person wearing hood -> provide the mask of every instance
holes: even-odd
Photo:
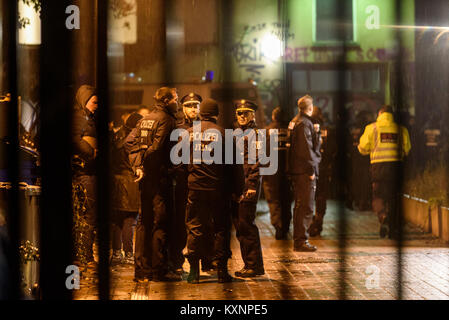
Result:
[[[138,121],[144,117],[135,111],[128,116],[123,126],[112,136],[111,151],[112,170],[113,174],[112,193],[112,206],[113,211],[112,220],[112,245],[113,253],[111,263],[113,265],[123,263],[134,264],[133,245],[133,231],[132,227],[136,220],[140,205],[140,195],[138,182],[133,181],[136,179],[135,174],[127,153],[124,147],[125,139],[136,126]],[[122,255],[122,244],[125,255]]]
[[[96,143],[96,133],[95,114],[98,107],[98,100],[95,87],[87,85],[82,85],[77,91],[73,117],[73,135],[72,133],[74,151],[74,155],[80,157],[79,161],[81,162],[78,172],[88,175],[93,175],[94,171],[94,160],[96,157],[97,150]]]
[[[379,233],[382,238],[388,235],[391,239],[398,236],[399,223],[400,219],[397,210],[397,206],[399,191],[401,163],[408,154],[411,148],[410,138],[408,131],[405,127],[398,125],[394,120],[392,109],[390,106],[386,105],[379,109],[376,122],[367,125],[362,136],[360,138],[358,149],[361,154],[370,156],[370,169],[372,185],[372,203],[373,211],[377,214],[380,224],[380,228]]]
[[[168,272],[167,253],[167,236],[171,215],[171,203],[170,199],[171,189],[169,170],[171,165],[170,158],[170,152],[172,145],[170,135],[176,124],[176,114],[178,107],[178,96],[175,88],[162,87],[157,90],[155,95],[156,105],[149,114],[140,120],[125,140],[125,149],[129,153],[130,159],[137,177],[136,182],[141,180],[141,214],[138,221],[136,231],[135,262],[135,281],[146,281],[151,279],[155,281],[164,281],[181,280],[181,276]]]
[[[73,183],[76,185],[81,185],[85,191],[87,198],[87,202],[86,209],[84,213],[84,219],[88,226],[83,234],[85,236],[81,242],[82,248],[78,248],[76,259],[81,262],[90,265],[95,265],[93,254],[95,219],[95,160],[97,154],[95,113],[98,107],[98,100],[95,87],[87,85],[82,85],[78,90],[76,96],[73,116],[72,129],[73,161],[72,159],[73,169]]]

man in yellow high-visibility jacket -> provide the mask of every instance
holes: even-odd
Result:
[[[376,122],[367,125],[363,134],[360,139],[358,147],[359,152],[363,155],[370,155],[372,188],[373,192],[373,210],[377,215],[381,224],[380,231],[380,236],[384,237],[388,234],[390,238],[396,237],[398,224],[396,210],[396,196],[398,192],[400,166],[403,159],[409,153],[411,146],[408,130],[394,122],[391,106],[384,106],[379,110]]]

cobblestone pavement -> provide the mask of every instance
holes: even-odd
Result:
[[[112,268],[111,298],[121,300],[135,300],[148,299],[155,300],[178,299],[188,300],[281,299],[339,299],[339,289],[343,283],[346,290],[346,299],[397,299],[397,277],[398,253],[393,240],[379,239],[377,219],[372,212],[362,212],[346,211],[348,222],[346,251],[344,255],[346,268],[342,268],[342,257],[339,253],[338,244],[338,217],[336,204],[330,200],[321,237],[313,238],[309,241],[318,246],[318,251],[313,253],[304,253],[292,252],[292,240],[274,240],[274,229],[270,223],[270,219],[266,204],[261,201],[258,207],[260,214],[256,220],[260,231],[266,274],[249,280],[240,279],[228,284],[219,284],[215,274],[201,273],[200,284],[188,284],[184,281],[171,283],[153,282],[138,284],[133,281],[133,267],[124,265]],[[441,241],[415,227],[407,225],[402,258],[402,289],[403,299],[449,299],[449,246]],[[94,277],[88,273],[87,278],[81,280],[81,289],[75,292],[75,299],[98,299]],[[231,274],[242,267],[238,242],[233,234],[232,241],[233,256],[229,263]],[[184,266],[185,271],[189,269],[187,261]],[[340,281],[342,275],[346,278],[344,282]]]

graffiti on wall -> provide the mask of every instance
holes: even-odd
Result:
[[[237,67],[243,73],[242,80],[246,80],[250,78],[257,83],[261,97],[266,105],[270,109],[279,103],[282,84],[280,68],[281,68],[282,44],[285,41],[295,39],[295,34],[290,31],[290,20],[284,23],[274,22],[264,22],[252,25],[244,25],[242,34],[239,39],[233,44],[230,52]],[[277,45],[279,52],[273,52],[269,52]],[[268,65],[279,71],[268,71]]]
[[[295,34],[290,31],[290,19],[285,23],[276,22],[268,23],[265,22],[253,25],[244,25],[243,30],[242,38],[246,36],[246,35],[250,35],[254,33],[262,31],[266,31],[284,41],[295,38]]]
[[[249,73],[256,75],[260,75],[265,67],[266,63],[273,63],[273,57],[264,50],[264,47],[270,47],[271,43],[266,41],[279,41],[279,51],[281,51],[281,45],[283,41],[295,38],[295,34],[289,31],[290,27],[290,20],[285,23],[280,23],[276,22],[268,23],[265,22],[253,25],[245,25],[243,28],[243,32],[240,38],[232,47],[231,51],[233,57],[239,68]],[[276,42],[272,45],[276,46]]]
[[[269,52],[272,47],[280,46],[288,40],[291,45],[296,35],[290,29],[290,20],[285,23],[270,22],[263,22],[256,24],[243,26],[243,31],[236,41],[231,46],[228,51],[240,73],[240,80],[245,81],[249,79],[255,80],[267,106],[274,106],[279,103],[282,84],[282,63],[334,63],[338,61],[343,53],[342,48],[338,47],[296,46],[292,45],[280,49],[279,55],[274,58],[272,52]],[[384,62],[394,60],[397,50],[393,44],[391,48],[379,47],[350,47],[348,53],[349,61],[357,63],[372,62]],[[412,56],[412,50],[404,47],[405,60]],[[323,108],[330,104],[328,99],[323,98]],[[369,27],[375,29],[376,18]]]

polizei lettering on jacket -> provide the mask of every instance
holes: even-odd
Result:
[[[278,149],[276,146],[278,135],[278,130],[271,130],[269,135],[270,143],[267,145],[267,134],[265,129],[248,129],[244,131],[239,128],[234,130],[230,129],[225,129],[225,138],[217,129],[209,129],[201,132],[201,121],[194,121],[193,126],[193,132],[191,135],[186,129],[180,128],[173,130],[170,136],[170,140],[179,142],[171,149],[170,156],[171,162],[176,165],[181,164],[190,164],[190,160],[194,163],[219,164],[223,164],[223,157],[226,164],[244,164],[244,147],[246,143],[248,147],[248,164],[260,163],[260,175],[272,175],[276,173],[278,168]],[[191,158],[191,144],[193,144],[193,154]],[[269,150],[266,149],[269,144]]]

